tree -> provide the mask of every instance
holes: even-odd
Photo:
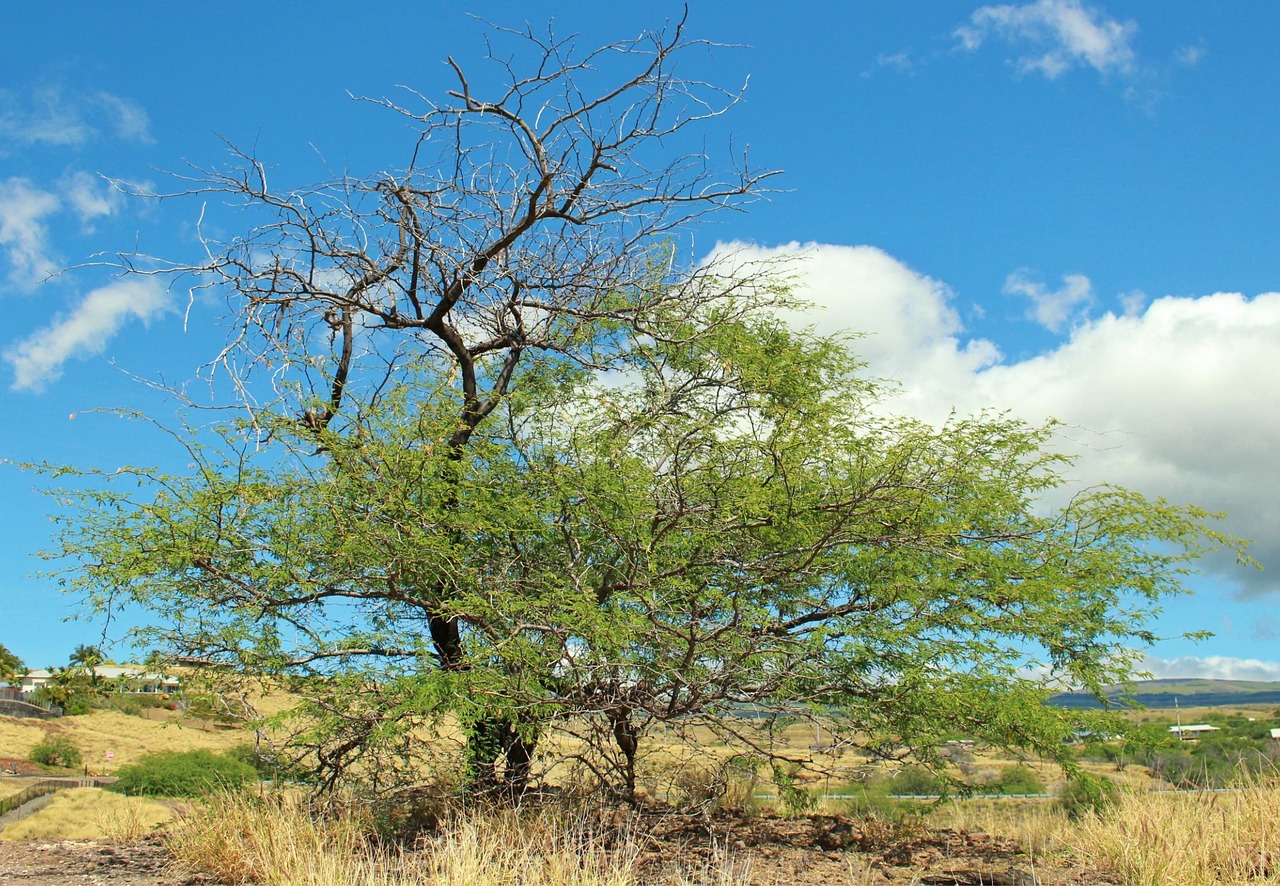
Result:
[[[64,667],[50,667],[50,680],[36,692],[36,698],[43,703],[56,704],[69,714],[86,714],[93,705],[109,693],[108,684],[96,670],[98,666],[106,661],[103,651],[96,645],[78,644],[68,658],[68,665]]]
[[[1155,606],[1205,547],[1237,544],[1205,527],[1206,514],[1109,487],[1080,491],[1056,509],[1043,500],[1066,485],[1053,431],[996,414],[953,420],[938,428],[885,415],[878,385],[862,378],[846,344],[789,328],[773,311],[791,298],[772,270],[675,264],[670,233],[704,210],[749,199],[766,177],[745,169],[717,179],[701,157],[662,162],[660,148],[736,99],[677,78],[672,65],[692,48],[679,26],[575,59],[569,45],[522,35],[536,54],[528,76],[506,67],[509,84],[493,101],[480,100],[458,64],[451,103],[419,112],[385,101],[422,131],[405,171],[275,193],[259,160],[237,152],[238,169],[200,173],[190,191],[229,194],[265,217],[242,240],[208,245],[208,262],[164,272],[198,274],[226,295],[237,327],[221,359],[238,386],[241,420],[175,430],[194,467],[180,476],[133,467],[61,492],[63,584],[102,612],[132,601],[163,617],[143,638],[182,660],[287,680],[304,699],[291,749],[327,782],[360,777],[376,788],[409,783],[421,772],[424,728],[464,737],[465,777],[483,789],[522,793],[550,730],[563,736],[550,763],[569,757],[623,797],[635,796],[639,750],[649,725],[708,726],[752,756],[796,756],[772,741],[771,725],[814,714],[871,753],[930,762],[948,730],[1061,756],[1061,737],[1093,714],[1042,705],[1054,681],[1094,690],[1128,676]],[[639,70],[594,89],[600,66],[637,63]],[[148,261],[122,256],[131,272],[158,273]]]
[[[26,667],[22,660],[0,643],[0,682],[11,683],[19,676],[26,672]]]

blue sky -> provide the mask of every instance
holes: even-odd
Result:
[[[800,281],[818,328],[859,330],[871,370],[900,381],[895,408],[929,418],[993,407],[1068,423],[1080,482],[1110,481],[1230,513],[1224,528],[1254,540],[1262,573],[1211,561],[1191,596],[1170,601],[1156,630],[1169,637],[1206,628],[1216,636],[1199,644],[1173,639],[1156,646],[1147,665],[1158,675],[1280,679],[1280,619],[1275,608],[1280,572],[1280,189],[1280,10],[1264,4],[1047,0],[983,6],[979,2],[733,3],[691,2],[690,32],[728,45],[688,58],[686,73],[732,88],[750,78],[743,103],[703,131],[708,145],[748,148],[754,164],[785,170],[770,199],[696,229],[687,246],[697,256],[730,242],[762,254],[800,254]],[[360,175],[404,164],[413,139],[402,120],[347,95],[387,96],[406,84],[431,97],[449,86],[446,55],[474,64],[484,53],[484,23],[453,4],[370,2],[359,10],[328,3],[225,3],[201,9],[156,3],[67,2],[56,10],[8,16],[0,62],[0,293],[8,320],[0,329],[0,458],[98,465],[167,463],[176,456],[139,425],[91,412],[97,407],[166,408],[144,380],[182,381],[217,351],[216,306],[118,280],[93,265],[50,277],[103,251],[133,249],[181,259],[195,257],[199,200],[139,204],[107,189],[102,175],[165,188],[165,171],[224,162],[223,138],[256,152],[282,180],[302,185],[345,167]],[[0,641],[35,667],[62,662],[77,643],[99,640],[102,625],[63,622],[75,605],[58,595],[31,553],[49,546],[49,501],[34,492],[35,478],[7,465],[0,472]],[[681,14],[678,6],[494,1],[470,10],[496,24],[578,33],[583,47],[629,37]],[[237,219],[213,206],[206,221],[234,232]]]

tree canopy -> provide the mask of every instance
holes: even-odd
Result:
[[[11,652],[0,643],[0,682],[11,682],[26,671],[26,666],[19,657]]]
[[[677,263],[670,233],[702,211],[750,199],[766,179],[745,167],[717,176],[701,155],[664,159],[662,147],[736,98],[675,76],[674,61],[694,47],[680,26],[577,58],[569,45],[521,37],[535,52],[527,75],[507,63],[507,91],[482,101],[458,64],[449,102],[417,111],[385,102],[420,126],[411,161],[402,171],[275,193],[259,160],[237,152],[238,167],[199,174],[191,192],[229,194],[261,219],[245,238],[208,246],[207,262],[163,270],[219,288],[236,326],[220,361],[235,381],[242,418],[175,430],[192,466],[181,474],[136,467],[103,474],[56,469],[89,481],[60,491],[62,583],[102,613],[133,602],[158,616],[138,637],[174,659],[284,681],[302,696],[291,752],[330,783],[357,777],[379,787],[410,783],[441,743],[422,740],[428,730],[461,740],[464,777],[482,786],[521,792],[540,769],[570,761],[621,796],[635,795],[638,753],[649,727],[709,728],[750,756],[788,757],[767,726],[819,715],[849,748],[929,762],[952,732],[1059,756],[1062,737],[1097,713],[1046,708],[1046,695],[1066,685],[1096,692],[1131,675],[1156,608],[1205,549],[1238,544],[1206,527],[1206,513],[1111,487],[1070,489],[1052,425],[1032,426],[999,412],[953,419],[938,427],[889,414],[881,385],[863,376],[850,344],[786,324],[777,309],[793,302],[777,269]],[[602,70],[619,63],[635,69],[596,89]],[[127,255],[121,262],[139,274],[155,268]]]

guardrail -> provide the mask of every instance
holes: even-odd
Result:
[[[114,781],[115,779],[102,779],[95,777],[85,778],[56,778],[42,779],[31,784],[16,794],[0,799],[0,815],[6,814],[38,797],[64,789],[78,787],[97,787]]]

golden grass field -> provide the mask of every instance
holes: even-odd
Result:
[[[96,710],[84,715],[47,720],[21,719],[0,717],[0,748],[4,748],[6,756],[26,758],[34,746],[47,738],[63,736],[72,740],[81,751],[85,766],[94,774],[109,775],[121,766],[135,761],[144,754],[156,751],[206,749],[222,751],[247,741],[243,731],[213,728],[207,724],[197,724],[177,718],[154,720],[107,710]]]
[[[171,805],[147,798],[126,797],[96,788],[75,788],[58,792],[48,804],[36,812],[0,829],[0,840],[54,839],[65,840],[107,839],[128,842],[171,823],[174,819],[174,811]]]
[[[26,788],[28,782],[0,777],[0,801],[18,793]]]

